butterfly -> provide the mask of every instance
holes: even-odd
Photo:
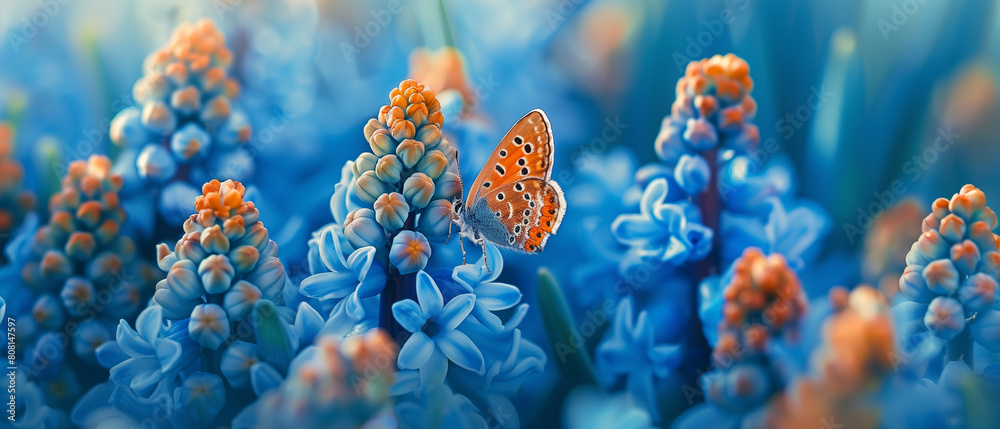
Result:
[[[460,227],[459,239],[465,238],[485,248],[485,242],[489,241],[499,247],[530,254],[541,252],[544,248],[549,236],[556,233],[562,221],[567,205],[563,192],[557,183],[551,179],[554,150],[550,121],[542,110],[534,109],[516,122],[499,143],[473,183],[464,204],[459,199],[453,203],[453,223]],[[463,265],[465,262],[465,253],[463,244]]]

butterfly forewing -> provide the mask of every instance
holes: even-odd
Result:
[[[549,236],[557,231],[564,213],[565,201],[562,191],[556,183],[539,178],[524,178],[484,192],[482,197],[501,223],[506,227],[509,234],[507,242],[496,244],[519,251],[533,253],[542,251]]]
[[[467,206],[473,205],[478,196],[525,178],[538,178],[548,182],[553,161],[552,136],[551,129],[548,119],[543,111],[536,109],[521,118],[507,133],[489,158],[470,189],[470,193],[466,201]]]

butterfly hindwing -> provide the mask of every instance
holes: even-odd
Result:
[[[507,132],[482,169],[470,189],[470,193],[466,201],[466,205],[473,205],[478,196],[525,178],[538,178],[546,181],[550,178],[553,154],[551,129],[548,119],[542,110],[535,109],[524,116]]]
[[[542,251],[549,236],[557,231],[561,223],[566,203],[561,189],[553,182],[544,179],[531,177],[518,180],[488,191],[482,197],[499,222],[505,227],[508,233],[507,240],[496,244],[521,252],[534,253]]]

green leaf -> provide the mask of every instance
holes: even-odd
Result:
[[[547,335],[552,356],[564,377],[573,385],[584,384],[599,385],[584,339],[580,335],[573,317],[563,293],[554,276],[547,269],[543,268],[539,270],[539,285],[537,293],[537,297],[545,330]]]
[[[295,353],[297,340],[291,335],[289,327],[280,317],[277,306],[269,300],[262,300],[254,306],[253,322],[258,354],[261,360],[268,363],[281,374],[285,373]]]

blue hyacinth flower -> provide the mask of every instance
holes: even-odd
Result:
[[[198,347],[188,333],[186,320],[172,324],[168,329],[162,323],[162,308],[154,305],[144,310],[139,316],[134,330],[124,319],[119,323],[117,334],[117,341],[106,343],[97,349],[97,360],[106,366],[111,363],[110,380],[121,386],[128,386],[137,396],[148,398],[160,382],[174,378],[184,369],[198,358]]]
[[[456,329],[472,311],[475,305],[475,297],[471,294],[462,294],[452,298],[446,305],[440,289],[433,279],[423,270],[417,274],[416,284],[417,296],[419,303],[409,299],[396,302],[392,307],[393,315],[399,324],[412,334],[402,347],[398,359],[398,366],[402,369],[420,369],[421,379],[436,384],[443,380],[447,372],[448,360],[463,368],[480,374],[485,371],[485,362],[482,352],[466,334]]]
[[[671,202],[667,199],[669,192],[666,180],[657,178],[644,191],[640,204],[640,214],[621,214],[612,225],[613,232],[622,243],[636,247],[641,257],[649,257],[676,264],[700,260],[711,251],[713,231],[700,224],[701,220],[697,207],[687,201]]]
[[[345,260],[342,255],[342,246],[334,231],[327,230],[322,234],[319,246],[319,253],[325,266],[332,271],[317,273],[303,280],[300,286],[300,293],[308,297],[323,300],[339,299],[329,316],[324,332],[344,334],[365,318],[367,314],[362,301],[377,296],[383,289],[386,283],[385,266],[381,263],[375,260],[376,248],[368,246],[356,250]]]
[[[475,295],[475,305],[472,312],[473,317],[494,331],[499,332],[503,329],[503,325],[499,318],[492,312],[509,309],[521,301],[522,294],[518,288],[510,284],[495,282],[503,270],[503,260],[498,248],[491,243],[487,243],[485,255],[475,264],[460,265],[453,270],[452,278],[468,292]]]
[[[656,402],[656,394],[654,386],[654,378],[662,378],[679,365],[682,357],[680,345],[656,344],[654,331],[645,311],[640,311],[637,317],[634,317],[632,297],[622,299],[618,306],[612,331],[598,346],[596,352],[597,363],[602,375],[608,377],[611,383],[621,376],[626,378],[627,391],[652,414],[655,420],[659,419]]]

